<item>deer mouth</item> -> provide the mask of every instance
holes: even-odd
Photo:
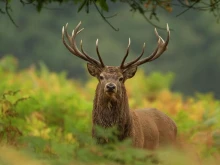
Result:
[[[105,89],[105,91],[104,91],[106,95],[106,96],[111,97],[115,97],[117,90],[115,89]]]
[[[107,99],[113,100],[117,100],[116,97],[116,91],[105,91],[105,95]]]
[[[106,90],[105,93],[106,94],[111,96],[112,95],[116,94],[116,90]]]

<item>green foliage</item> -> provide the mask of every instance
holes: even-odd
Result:
[[[0,77],[1,81],[0,90],[1,95],[0,104],[1,109],[0,116],[0,140],[1,146],[8,146],[5,148],[0,146],[0,155],[5,155],[0,157],[0,163],[13,165],[16,163],[11,160],[18,162],[25,160],[24,164],[31,165],[41,163],[54,165],[75,164],[98,164],[103,165],[122,164],[133,165],[152,164],[156,163],[173,165],[180,164],[198,164],[198,157],[207,164],[214,164],[215,159],[219,158],[220,146],[220,133],[219,129],[220,121],[220,103],[210,95],[203,95],[199,94],[194,98],[182,99],[181,95],[173,93],[169,90],[173,77],[172,73],[163,76],[159,73],[154,73],[146,77],[141,70],[134,78],[127,82],[126,86],[128,91],[130,104],[132,108],[145,107],[150,107],[154,106],[168,113],[176,122],[178,126],[178,138],[180,142],[178,149],[165,149],[152,153],[148,151],[132,148],[130,139],[123,142],[119,142],[114,138],[113,133],[116,129],[105,130],[99,129],[99,135],[113,139],[112,142],[101,146],[97,144],[91,136],[91,120],[92,100],[97,80],[93,79],[84,84],[80,83],[75,80],[68,80],[65,73],[61,73],[57,74],[49,71],[45,65],[41,63],[39,71],[33,67],[18,72],[14,69],[9,69],[5,66],[12,66],[16,60],[12,57],[6,57],[0,60]],[[140,86],[134,85],[137,80]],[[152,99],[152,90],[154,93],[154,99]],[[141,94],[136,98],[137,92]],[[191,152],[197,153],[190,156]]]
[[[100,0],[98,1],[101,7],[104,11],[108,11],[109,9],[108,5],[107,4],[106,0]]]
[[[3,72],[12,72],[16,70],[17,70],[17,60],[11,55],[6,55],[6,57],[0,60],[0,73]],[[11,65],[8,65],[9,64]]]
[[[168,89],[171,87],[174,77],[172,73],[165,74],[167,75],[165,76],[160,74],[162,73],[154,72],[150,75],[149,75],[146,86],[149,88],[148,92],[157,92],[159,90],[160,92],[160,90],[165,88]]]
[[[184,2],[179,1],[174,5],[171,0],[145,0],[137,1],[133,0],[127,1],[111,0],[111,2],[120,2],[124,4],[128,4],[130,7],[132,11],[137,11],[141,14],[148,13],[150,12],[150,18],[154,18],[158,20],[157,13],[158,8],[162,8],[168,12],[172,12],[173,8],[177,6],[180,6],[187,11],[187,9],[194,9],[198,11],[200,10],[212,12],[214,16],[218,18],[219,20],[219,5],[217,0],[213,0],[208,3],[203,3],[205,2],[201,1],[188,0]],[[21,0],[20,2],[24,5],[28,5],[32,4],[32,5],[36,6],[36,9],[39,13],[42,9],[42,8],[49,4],[56,3],[62,4],[71,2],[74,4],[80,4],[78,8],[78,12],[80,12],[84,7],[85,11],[89,12],[89,8],[95,3],[99,4],[101,9],[108,12],[109,10],[109,5],[106,0],[30,0],[26,2],[26,1]],[[4,4],[8,7],[5,10],[5,12],[9,12],[7,11],[12,8],[11,7],[10,5],[11,1],[10,0],[6,0]],[[1,13],[5,13],[3,9],[0,9]],[[183,14],[186,11],[182,11],[179,15]]]

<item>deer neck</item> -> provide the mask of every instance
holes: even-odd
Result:
[[[128,100],[125,88],[122,91],[120,95],[116,95],[113,97],[108,97],[98,88],[97,87],[96,92],[93,108],[93,124],[98,125],[105,128],[116,126],[121,130],[119,131],[124,131],[125,127],[127,128],[131,121],[130,120]]]

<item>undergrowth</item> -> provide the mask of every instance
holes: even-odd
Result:
[[[148,151],[132,148],[130,140],[102,146],[97,145],[91,137],[91,120],[92,102],[97,81],[98,80],[92,79],[85,83],[81,83],[74,80],[67,79],[65,73],[52,73],[42,63],[39,71],[32,67],[21,71],[17,71],[17,60],[10,56],[7,56],[0,60],[0,105],[1,109],[0,116],[0,164],[5,165],[15,165],[13,164],[32,165],[44,164],[53,165],[68,165],[77,164],[104,165],[121,164],[132,165],[155,164],[155,158],[158,164],[170,165],[203,164],[217,165],[220,160],[220,104],[218,100],[215,100],[212,94],[197,94],[193,97],[184,98],[180,93],[174,93],[169,90],[173,79],[173,74],[170,73],[166,74],[155,73],[145,76],[144,72],[139,70],[134,78],[126,82],[130,106],[132,110],[145,107],[155,107],[166,113],[177,123],[178,129],[178,142],[175,147],[171,148],[162,149],[152,153]],[[105,130],[103,134],[108,134]]]

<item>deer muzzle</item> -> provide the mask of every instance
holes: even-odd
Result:
[[[104,91],[109,94],[114,93],[118,92],[117,91],[117,87],[116,84],[109,82],[111,83],[107,83],[105,86]]]

